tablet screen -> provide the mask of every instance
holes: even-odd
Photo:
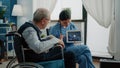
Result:
[[[81,32],[78,30],[70,30],[66,32],[67,43],[68,43],[81,42]]]

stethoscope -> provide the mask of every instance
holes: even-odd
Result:
[[[59,25],[60,30],[60,34],[64,35],[62,32],[62,26],[60,22],[59,21],[60,27]],[[68,30],[73,30],[71,28]],[[67,28],[69,25],[65,28],[67,29]]]
[[[62,26],[60,22],[59,21],[60,27],[60,34],[64,35],[62,33]]]

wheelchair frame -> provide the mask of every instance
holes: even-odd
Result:
[[[26,67],[32,68],[30,67],[40,68],[44,68],[44,67],[37,63],[29,62],[25,62],[25,59],[24,50],[27,49],[22,47],[24,46],[20,47],[22,48],[22,53],[23,57],[22,55],[23,59],[23,62],[22,63],[18,63],[18,64],[12,66],[13,62],[14,64],[17,59],[17,57],[13,57],[12,61],[11,59],[10,61],[7,65],[6,68],[15,68],[19,66],[21,67],[19,68],[25,68],[23,67],[27,68]],[[6,35],[7,36],[12,35],[10,36],[16,37],[14,36],[22,37],[19,33],[15,32],[13,32]],[[63,50],[62,46],[58,45],[60,48],[61,46],[62,58],[64,61],[64,57]],[[15,48],[14,47],[14,49],[15,49]]]

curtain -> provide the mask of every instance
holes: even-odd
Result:
[[[110,36],[109,45],[108,49],[109,53],[113,55],[115,60],[120,60],[120,6],[119,8],[120,4],[120,0],[114,0],[115,8],[115,19],[114,17],[115,21],[114,22],[116,23],[112,23],[110,32]]]
[[[99,24],[102,26],[107,28],[108,26],[109,28],[109,24],[110,25],[112,20],[114,19],[112,19],[113,13],[112,9],[113,10],[114,9],[113,5],[113,1],[115,0],[82,0],[84,6],[87,11],[98,23]]]
[[[108,28],[110,25],[109,39],[108,46],[109,44],[108,48],[108,52],[113,56],[116,56],[117,50],[116,50],[118,46],[117,47],[116,37],[117,39],[116,33],[117,31],[116,30],[115,15],[115,0],[82,0],[84,6],[88,13],[96,20],[98,24],[106,28]],[[119,57],[118,55],[117,57]]]
[[[37,8],[44,8],[48,9],[52,14],[52,10],[53,11],[56,4],[57,0],[33,0],[34,2],[34,7],[33,5],[35,11]]]
[[[109,34],[109,46],[106,48],[108,48],[108,52],[113,56],[115,56],[116,50],[116,29],[115,25],[117,24],[113,23],[112,22]]]

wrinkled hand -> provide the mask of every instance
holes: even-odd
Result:
[[[61,40],[60,38],[57,44],[57,46],[62,46],[64,49],[65,47],[63,40],[62,42],[63,38],[61,34]],[[55,37],[53,35],[49,35],[49,36],[51,39]]]
[[[61,40],[59,40],[58,45],[63,46],[61,47],[65,48],[64,42]]]

